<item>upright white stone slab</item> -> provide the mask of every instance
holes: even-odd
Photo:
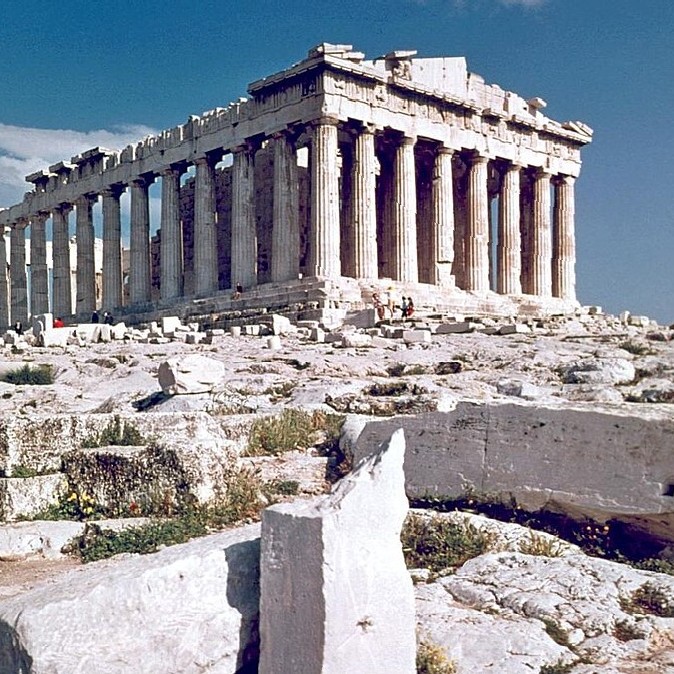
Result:
[[[274,506],[264,511],[262,522],[260,634],[261,638],[260,674],[291,672],[295,674],[337,674],[368,672],[391,672],[409,674],[415,673],[415,611],[412,584],[404,562],[399,534],[408,508],[404,487],[403,465],[405,442],[402,430],[398,430],[376,453],[363,461],[326,496],[315,500]]]

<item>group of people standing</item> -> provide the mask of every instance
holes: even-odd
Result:
[[[411,317],[414,313],[415,307],[412,297],[403,297],[399,307],[396,305],[392,295],[390,294],[386,297],[382,297],[379,293],[374,292],[372,297],[374,306],[380,320],[385,320],[387,316],[393,319],[395,315],[395,311],[399,308],[403,319]]]
[[[113,315],[106,310],[103,314],[103,324],[113,325],[114,321]],[[92,312],[91,323],[95,324],[100,322],[100,317],[97,310],[94,310],[93,314]]]

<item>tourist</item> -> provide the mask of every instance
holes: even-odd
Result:
[[[109,312],[105,310],[103,317],[103,323],[109,325],[113,325],[114,321],[113,315]]]
[[[374,292],[372,297],[374,306],[376,310],[379,320],[384,320],[385,316],[385,308],[378,294],[379,293]]]
[[[243,287],[241,283],[240,282],[236,284],[235,291],[232,295],[232,299],[234,300],[238,300],[243,292]]]
[[[411,297],[407,297],[407,310],[406,315],[407,317],[411,317],[413,315],[415,307],[413,301]]]
[[[91,322],[92,324],[96,324],[99,323],[99,315],[97,311],[98,310],[94,310],[91,317]]]
[[[407,298],[403,296],[401,306],[401,311],[402,317],[403,319],[407,317],[408,315],[408,302]]]
[[[55,328],[61,328],[65,327],[64,321],[61,317],[57,317],[54,321],[53,326]]]
[[[21,321],[16,321],[13,327],[14,332],[18,335],[22,335],[24,331],[23,328]]]

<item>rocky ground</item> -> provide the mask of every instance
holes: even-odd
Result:
[[[459,401],[521,400],[536,404],[624,407],[674,410],[674,332],[641,319],[632,326],[613,317],[586,314],[518,325],[485,319],[441,335],[437,317],[419,316],[413,323],[367,328],[340,326],[324,335],[312,325],[280,336],[280,346],[259,335],[214,335],[209,343],[190,344],[137,335],[135,339],[47,348],[8,344],[0,357],[0,375],[21,365],[51,365],[56,379],[50,386],[31,386],[0,383],[0,418],[21,418],[39,423],[50,415],[108,413],[130,416],[206,411],[218,420],[233,415],[258,415],[295,407],[379,418],[452,408]],[[417,586],[418,619],[427,638],[444,647],[457,672],[554,672],[643,674],[674,671],[674,621],[668,610],[674,606],[674,579],[601,560],[595,560],[570,549],[545,548],[551,556],[524,554],[521,547],[504,543],[468,562],[451,575],[421,576]],[[163,394],[158,377],[160,363],[196,354],[224,364],[224,375],[206,392],[176,395]],[[69,556],[56,559],[6,555],[0,566],[0,595],[7,597],[52,579],[75,563]],[[302,447],[297,454],[258,460],[269,479],[300,477],[305,495],[323,490],[322,469],[317,472],[311,452]],[[652,583],[668,609],[655,616],[627,606],[635,591]],[[415,330],[429,328],[430,340]]]

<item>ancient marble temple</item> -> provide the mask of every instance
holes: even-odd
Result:
[[[580,148],[591,141],[592,130],[580,122],[557,122],[545,117],[541,98],[524,99],[468,72],[464,57],[417,58],[415,51],[396,51],[371,61],[348,45],[321,44],[295,66],[250,84],[247,98],[204,114],[119,151],[96,148],[26,177],[33,187],[21,203],[0,211],[0,222],[10,234],[11,260],[8,277],[0,273],[0,325],[49,310],[58,315],[86,315],[98,306],[118,312],[171,308],[203,298],[222,298],[223,306],[231,302],[232,288],[241,283],[246,295],[270,297],[289,288],[323,288],[322,296],[337,302],[355,288],[365,296],[380,287],[394,287],[439,306],[515,306],[523,301],[552,311],[575,307],[574,183],[580,172]],[[102,208],[103,268],[101,297],[97,296],[94,263],[95,232],[92,208],[100,199]],[[161,221],[158,235],[151,239],[148,187],[155,181],[161,182]],[[123,290],[121,224],[128,217],[130,232],[128,288]],[[76,289],[71,288],[68,247],[73,218],[77,249]],[[49,226],[53,245],[53,284],[49,293],[46,254]],[[30,299],[28,303],[25,252],[27,229],[30,233]],[[130,191],[129,215],[121,213],[120,195]],[[0,236],[0,269],[7,268],[4,238]]]

